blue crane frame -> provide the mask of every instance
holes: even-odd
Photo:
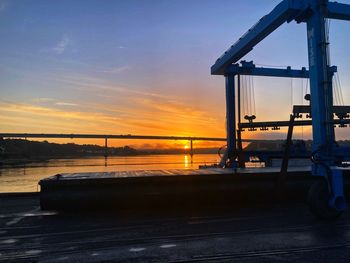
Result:
[[[235,84],[235,75],[233,63],[237,63],[240,59],[248,53],[261,41],[285,22],[290,22],[294,20],[298,23],[306,23],[307,29],[307,36],[311,105],[313,139],[312,170],[312,175],[322,176],[326,179],[330,195],[328,205],[338,211],[345,210],[345,200],[343,190],[343,183],[342,168],[339,166],[349,151],[348,149],[340,147],[336,144],[335,137],[333,119],[333,113],[332,68],[329,64],[328,53],[328,46],[326,34],[326,18],[333,19],[350,20],[350,5],[324,0],[284,0],[277,5],[271,12],[260,19],[252,28],[227,50],[215,63],[211,68],[211,75],[224,75],[226,80],[226,100],[227,136],[228,158],[232,157],[236,149]]]

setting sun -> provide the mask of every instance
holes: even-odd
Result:
[[[189,147],[190,146],[186,145],[185,144],[184,149],[188,149]]]

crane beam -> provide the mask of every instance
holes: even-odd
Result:
[[[276,77],[299,78],[309,78],[309,72],[304,66],[301,70],[291,69],[291,67],[287,67],[283,69],[277,68],[256,67],[251,60],[250,62],[245,61],[241,61],[241,65],[237,63],[229,66],[226,71],[227,75],[231,74],[236,75],[244,75],[261,76]],[[336,72],[337,71],[337,67],[332,67],[332,71]]]
[[[305,3],[301,0],[284,0],[279,4],[267,15],[263,17],[244,35],[221,56],[215,63],[211,68],[211,74],[216,75],[220,75],[225,74],[226,69],[230,64],[235,63],[245,55],[252,50],[255,45],[256,45],[285,22],[293,20],[295,16],[299,14],[304,8]]]
[[[271,128],[288,127],[290,123],[290,121],[267,121],[263,122],[254,122],[248,123],[250,122],[240,123],[238,129],[255,128]],[[308,126],[312,125],[312,120],[301,120],[297,121],[294,121],[294,126]],[[331,122],[332,125],[346,125],[350,124],[350,119],[344,119],[342,120],[336,119]]]
[[[298,78],[309,78],[309,72],[304,66],[299,70],[290,68],[292,67],[280,68],[257,67],[252,61],[246,62],[248,61],[242,61],[239,63],[233,64],[228,67],[226,71],[226,75],[243,75],[260,76],[275,77]],[[329,69],[330,74],[334,75],[335,72],[337,72],[337,67],[332,65]]]
[[[326,15],[327,18],[333,19],[346,20],[350,20],[350,5],[346,4],[339,3],[333,2],[329,2],[327,6],[328,11]]]
[[[289,22],[294,19],[298,20],[298,22],[305,21],[305,17],[300,19],[308,8],[310,1],[296,0],[284,0],[279,4],[267,15],[263,17],[250,29],[217,60],[211,68],[211,74],[216,75],[222,75],[226,74],[227,67],[236,62],[249,52],[260,42],[285,22]],[[334,2],[328,2],[327,7],[327,12],[326,17],[331,19],[350,20],[350,5]]]

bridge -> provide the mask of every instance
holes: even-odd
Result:
[[[46,133],[0,133],[0,138],[26,138],[24,139],[31,138],[57,138],[80,139],[105,139],[105,158],[108,154],[107,148],[108,150],[108,139],[133,139],[156,140],[185,140],[190,142],[190,152],[191,158],[193,155],[193,141],[226,141],[226,138],[204,137],[180,136],[164,136],[142,135],[134,135],[128,134],[124,135],[122,134],[118,135],[108,134],[64,134],[54,133],[50,134]],[[241,141],[248,142],[258,141],[260,140],[244,139]]]

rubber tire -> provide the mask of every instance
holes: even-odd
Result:
[[[342,213],[342,211],[339,211],[334,208],[330,207],[329,207],[328,203],[330,198],[330,194],[328,190],[328,185],[326,181],[327,180],[322,179],[314,183],[310,188],[308,194],[307,201],[310,211],[317,217],[323,220],[334,220],[338,218]]]

